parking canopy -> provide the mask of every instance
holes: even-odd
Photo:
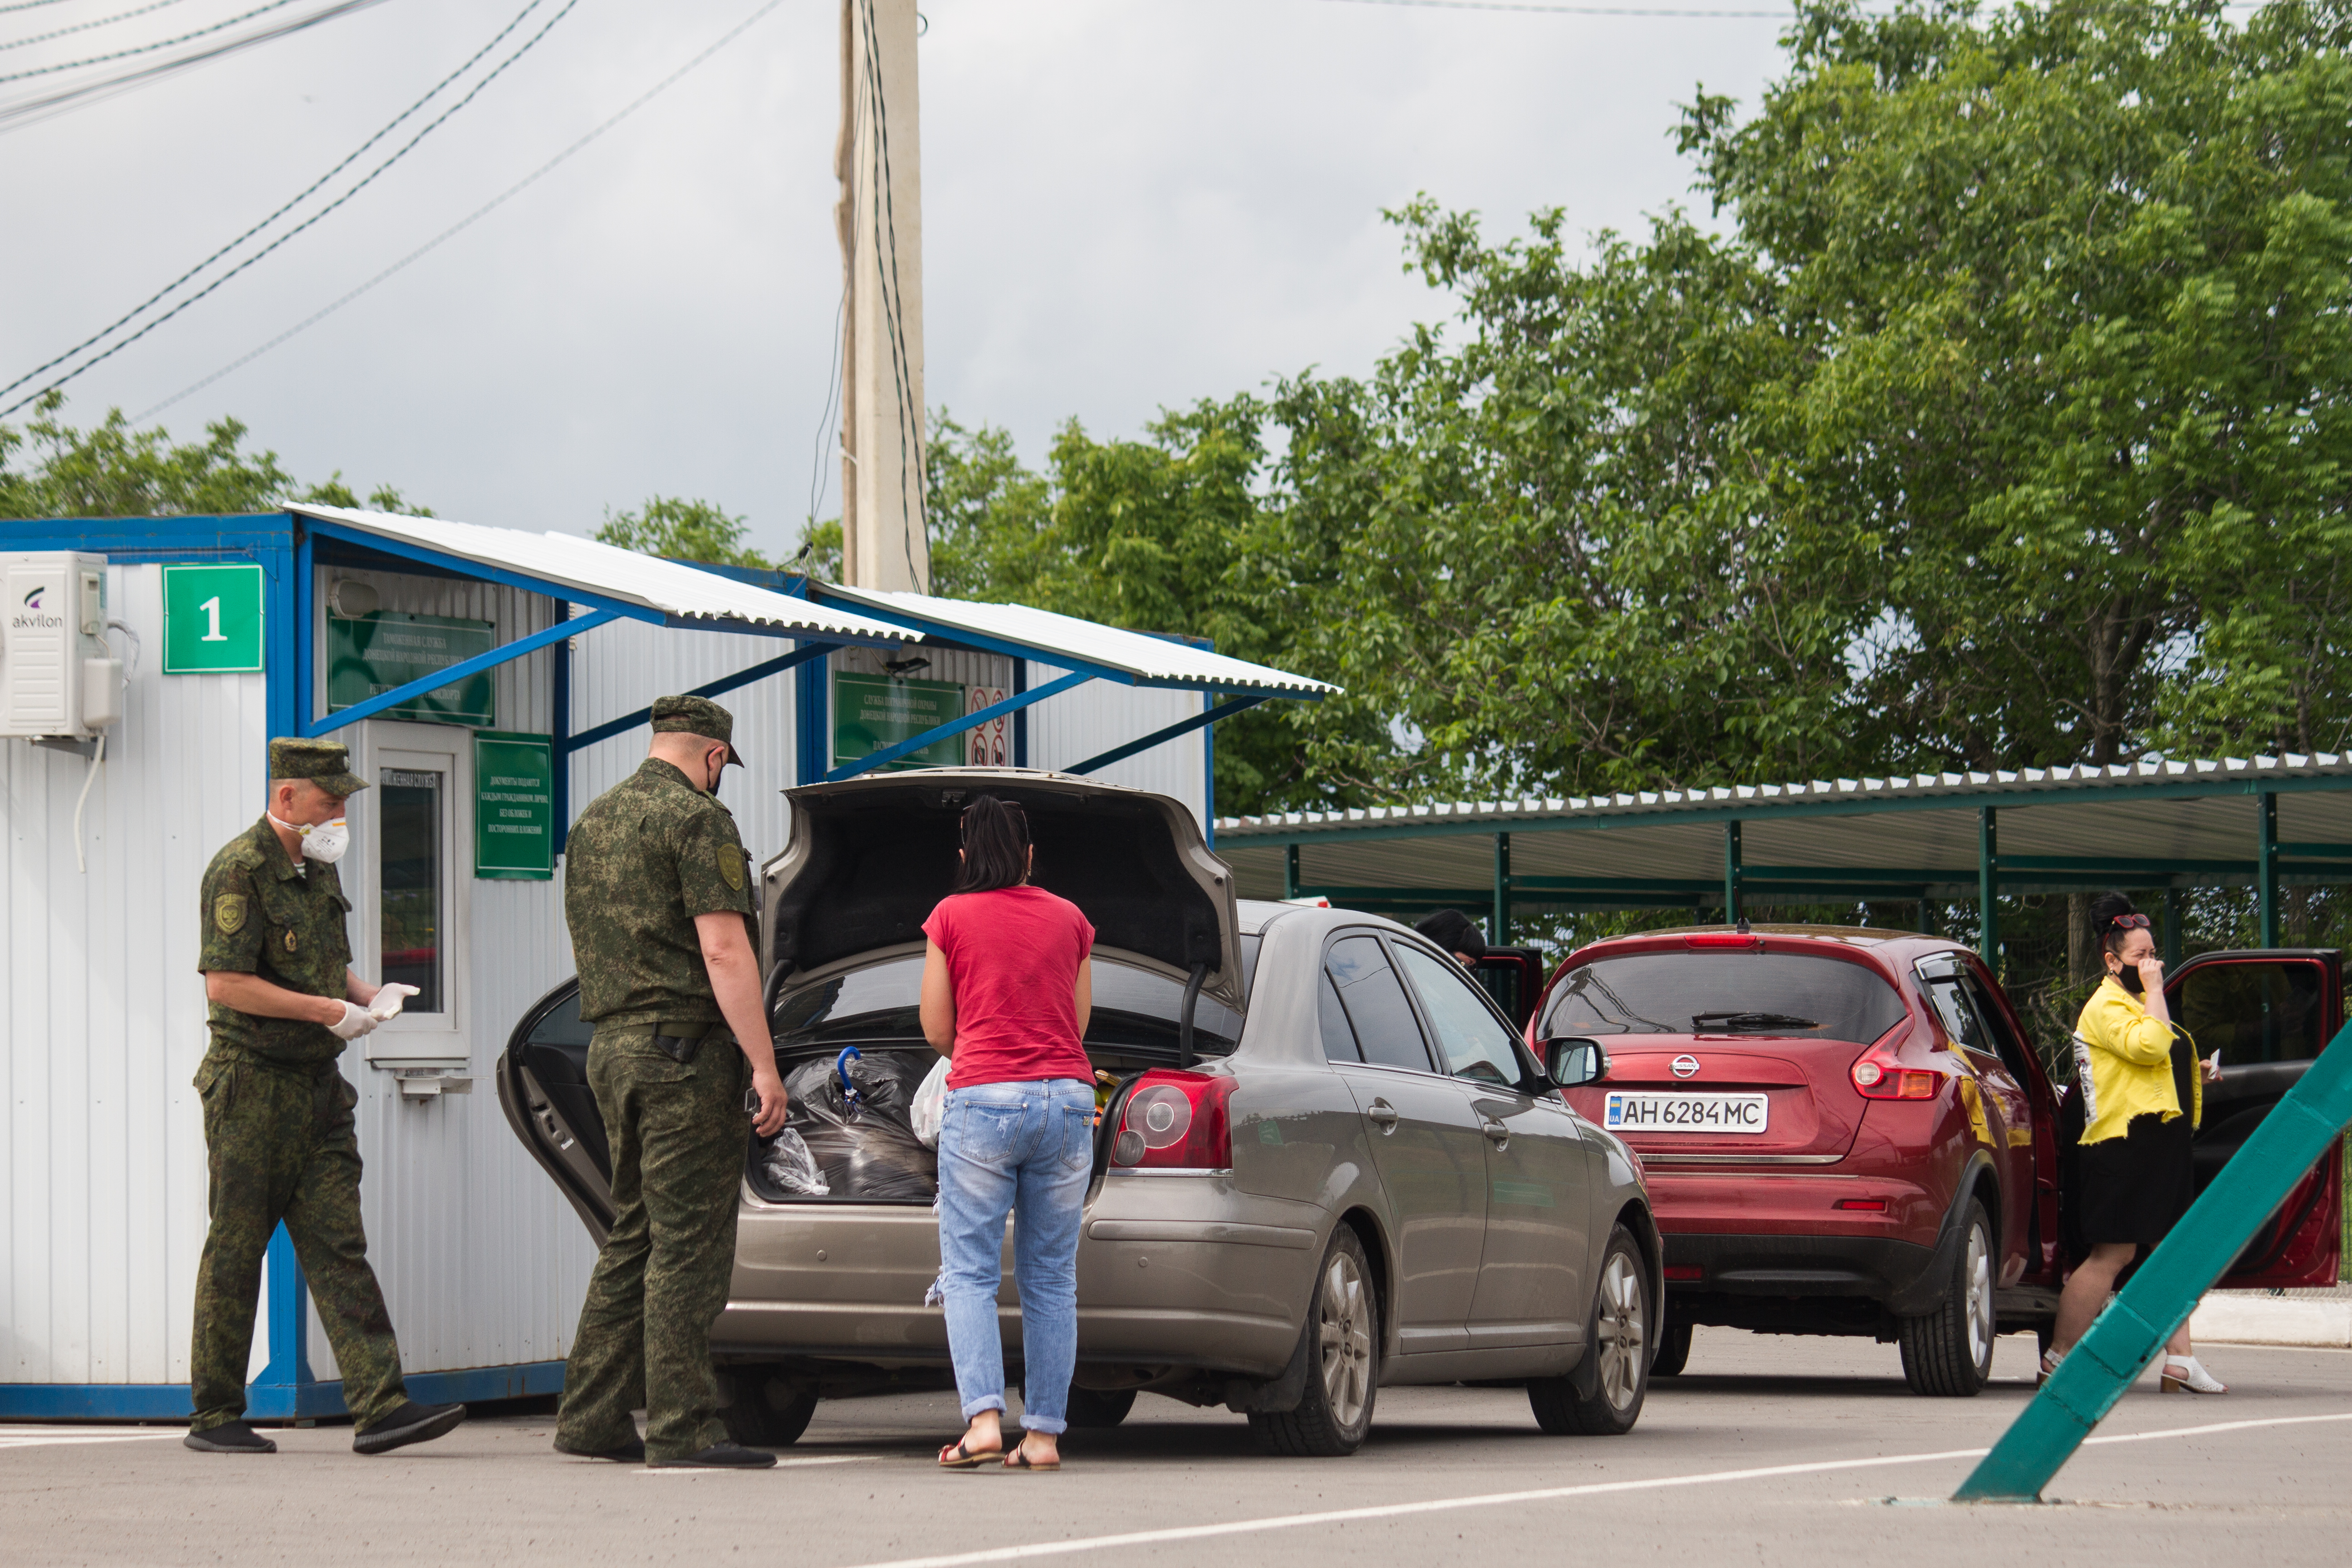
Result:
[[[1687,909],[1736,918],[1747,898],[1783,902],[1882,900],[1979,900],[1990,914],[1997,896],[2128,888],[2254,887],[2259,892],[2263,946],[2277,945],[2277,887],[2352,880],[2352,758],[2326,753],[1841,780],[1505,802],[1440,804],[1224,819],[1217,824],[1219,851],[1234,868],[1244,897],[1309,897],[1404,915],[1444,906],[1478,909],[1507,932],[1513,912]],[[1998,952],[1997,919],[1981,921],[1988,957]]]

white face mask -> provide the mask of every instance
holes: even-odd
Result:
[[[341,858],[349,847],[350,834],[346,818],[338,818],[323,825],[297,825],[284,822],[272,816],[268,818],[276,826],[298,833],[302,838],[301,850],[304,857],[332,864]]]

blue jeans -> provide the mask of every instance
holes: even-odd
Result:
[[[1023,1326],[1024,1428],[1051,1435],[1064,1432],[1076,1331],[1075,1260],[1091,1168],[1095,1101],[1091,1086],[1076,1079],[987,1084],[949,1091],[938,1151],[942,1294],[962,1414],[967,1420],[982,1410],[1004,1410],[1004,1376],[997,1304],[1007,1212],[1018,1215],[1014,1236],[1015,1271]]]

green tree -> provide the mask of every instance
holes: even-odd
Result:
[[[747,529],[745,518],[729,514],[717,504],[705,500],[656,495],[635,510],[614,513],[609,509],[594,537],[602,542],[648,554],[679,560],[768,569],[777,564],[742,544]]]
[[[53,389],[35,405],[35,416],[22,428],[0,425],[0,518],[130,517],[252,513],[277,509],[288,500],[357,508],[362,502],[338,473],[323,483],[303,487],[281,465],[275,451],[246,449],[247,426],[233,418],[210,423],[204,442],[173,445],[163,426],[134,430],[118,408],[87,429],[78,429],[60,417],[64,396]],[[366,500],[376,510],[429,516],[390,486],[379,486]]]

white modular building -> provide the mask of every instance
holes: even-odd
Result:
[[[163,1419],[186,1415],[194,1272],[206,1231],[206,1157],[193,1075],[209,1045],[198,957],[201,875],[215,851],[260,816],[273,736],[335,735],[374,786],[352,800],[352,852],[341,865],[360,973],[420,986],[401,1017],[350,1047],[341,1068],[358,1090],[365,1225],[415,1398],[478,1400],[556,1392],[594,1247],[504,1121],[488,1075],[518,1019],[572,971],[562,911],[562,834],[580,807],[637,766],[656,697],[696,690],[730,707],[745,766],[722,790],[757,862],[784,846],[790,786],[883,767],[997,764],[1085,773],[1180,798],[1213,830],[1213,722],[1267,699],[1316,699],[1327,687],[1193,645],[1029,609],[838,587],[788,576],[654,560],[576,537],[301,506],[256,516],[0,523],[0,1418]],[[247,1391],[255,1419],[331,1417],[344,1411],[331,1353],[282,1230],[271,1247]]]

